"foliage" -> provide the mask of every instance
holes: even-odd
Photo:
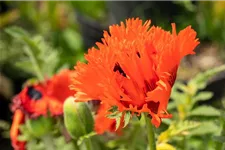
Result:
[[[107,2],[100,1],[84,2],[79,1],[67,2],[44,2],[6,2],[12,9],[5,13],[0,15],[1,20],[0,23],[1,34],[0,39],[0,67],[9,67],[8,63],[20,70],[33,75],[28,80],[34,82],[50,77],[63,68],[72,68],[77,61],[84,61],[83,55],[86,51],[84,49],[84,38],[82,34],[82,27],[77,18],[82,17],[86,19],[95,20],[101,25],[107,24],[115,18],[110,18],[110,13],[107,9]],[[169,112],[174,115],[172,119],[165,119],[160,129],[155,129],[157,140],[157,150],[189,150],[193,149],[204,150],[206,146],[209,150],[219,149],[225,149],[225,99],[222,100],[222,109],[217,108],[210,104],[209,100],[214,98],[214,93],[210,91],[205,90],[210,80],[217,74],[225,70],[225,65],[201,72],[185,83],[177,81],[174,86],[168,108]],[[66,150],[87,150],[87,145],[91,144],[94,150],[145,150],[147,146],[147,137],[145,129],[145,122],[142,116],[138,117],[133,117],[129,111],[121,113],[114,107],[108,111],[112,112],[106,117],[116,120],[116,128],[118,128],[122,123],[123,127],[121,135],[109,133],[98,135],[93,131],[93,122],[92,114],[86,114],[90,117],[88,132],[83,133],[76,138],[68,135],[68,130],[74,130],[77,128],[72,121],[66,131],[64,122],[68,120],[59,117],[53,118],[40,118],[37,120],[27,120],[25,124],[20,126],[21,135],[18,140],[27,141],[27,150],[43,150],[47,149]],[[224,55],[225,32],[224,28],[225,24],[225,19],[224,14],[225,6],[225,2],[209,2],[175,1],[172,3],[183,11],[174,10],[178,12],[168,21],[168,13],[164,16],[162,11],[157,7],[153,8],[154,12],[152,18],[156,18],[153,22],[171,29],[169,21],[178,22],[178,29],[191,24],[197,31],[201,42],[207,41],[219,44]],[[0,120],[0,130],[3,138],[9,138],[9,132],[10,126],[8,122]],[[136,11],[144,17],[149,17],[149,13],[145,13],[146,9],[139,7]],[[9,68],[11,72],[17,75],[17,70]],[[22,87],[15,82],[15,86]],[[81,111],[85,114],[86,111]]]
[[[56,69],[59,59],[59,55],[57,51],[52,49],[44,40],[41,36],[36,36],[30,39],[30,35],[20,28],[16,27],[6,28],[6,32],[15,38],[17,38],[23,42],[25,43],[24,52],[26,55],[22,57],[20,61],[16,63],[16,66],[30,73],[35,75],[39,80],[44,80],[44,76],[49,76],[48,77],[53,75]]]

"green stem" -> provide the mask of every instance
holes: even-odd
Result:
[[[134,129],[135,128],[133,132],[132,133],[132,137],[131,141],[129,145],[129,148],[127,149],[131,150],[135,150],[136,147],[135,146],[137,143],[137,139],[140,138],[139,135],[141,129],[140,125],[134,125]]]
[[[186,150],[187,148],[187,139],[185,135],[183,138],[183,150]]]
[[[80,149],[78,145],[77,146],[77,142],[74,142],[75,150],[79,150]]]
[[[153,126],[150,120],[150,118],[149,118],[147,113],[145,113],[144,116],[146,124],[147,133],[149,146],[149,150],[156,150],[155,133],[154,135],[154,133]]]
[[[92,144],[90,138],[86,138],[88,139],[85,139],[85,142],[84,140],[86,147],[87,150],[92,150]]]
[[[42,140],[43,140],[46,150],[55,150],[56,148],[54,144],[54,142],[52,136],[48,134],[48,135],[43,136]]]

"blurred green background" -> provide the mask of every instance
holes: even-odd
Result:
[[[9,129],[7,122],[11,122],[11,115],[9,107],[12,97],[20,91],[24,82],[29,78],[33,78],[36,74],[28,60],[30,56],[26,49],[38,49],[33,54],[41,65],[41,71],[50,76],[54,73],[63,68],[68,68],[72,69],[78,60],[84,61],[83,54],[98,41],[100,41],[104,30],[108,30],[109,25],[123,21],[129,17],[138,17],[144,20],[151,19],[153,24],[168,30],[171,29],[170,23],[175,22],[178,30],[182,29],[191,24],[196,31],[201,43],[196,50],[196,55],[186,57],[182,62],[178,72],[178,79],[184,82],[190,79],[199,72],[224,64],[225,60],[225,1],[169,1],[163,2],[143,1],[133,1],[129,2],[117,1],[94,1],[50,2],[44,1],[34,2],[19,2],[1,1],[0,4],[0,95],[0,131],[1,135],[0,140],[0,147],[4,149],[12,149],[5,130]],[[211,100],[207,102],[219,107],[218,99],[221,100],[225,92],[225,82],[225,72],[221,72],[208,83],[207,89],[214,92],[214,96]]]

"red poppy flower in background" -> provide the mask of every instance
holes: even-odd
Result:
[[[13,121],[10,131],[10,136],[12,145],[14,149],[15,150],[25,150],[25,142],[18,141],[18,139],[17,139],[20,133],[19,128],[20,125],[24,123],[24,115],[22,111],[18,109],[19,110],[17,110],[14,112]]]
[[[41,115],[47,115],[49,111],[51,115],[61,115],[63,112],[63,104],[66,98],[74,94],[68,87],[70,84],[70,79],[73,74],[75,76],[74,71],[64,70],[50,79],[43,83],[34,84],[34,85],[26,87],[14,98],[13,102],[14,102],[12,107],[14,111],[15,110],[19,108],[29,115],[31,117],[37,117]]]
[[[43,83],[33,84],[35,85],[25,87],[17,96],[13,99],[12,110],[14,113],[13,122],[10,131],[10,136],[13,148],[16,150],[24,150],[25,148],[25,142],[21,142],[17,139],[20,133],[19,130],[19,126],[25,122],[26,121],[24,117],[27,116],[33,118],[31,117],[36,117],[44,115],[45,116],[49,113],[53,116],[57,115],[61,115],[63,112],[63,104],[66,99],[70,96],[74,94],[74,92],[69,89],[70,81],[71,77],[75,75],[74,71],[65,70],[58,73],[60,74],[55,75],[50,79]]]
[[[173,115],[168,114],[166,110],[172,87],[175,81],[178,67],[180,62],[183,57],[189,54],[194,54],[193,50],[199,43],[197,38],[196,40],[196,32],[189,26],[184,29],[177,34],[175,24],[172,24],[172,35],[170,32],[154,26],[150,27],[150,20],[142,24],[142,20],[138,19],[127,19],[125,25],[122,21],[120,25],[113,25],[109,27],[109,33],[104,31],[102,43],[96,43],[98,49],[94,47],[89,50],[85,57],[88,62],[87,64],[78,62],[75,68],[77,76],[73,78],[73,83],[70,88],[78,92],[75,94],[77,101],[88,101],[94,99],[98,99],[110,106],[117,106],[120,112],[129,111],[139,113],[146,112],[150,114],[152,118],[152,123],[157,127],[159,127],[162,118],[169,118]]]

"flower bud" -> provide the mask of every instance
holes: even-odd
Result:
[[[64,103],[64,119],[65,125],[70,135],[73,139],[78,140],[78,138],[89,133],[93,131],[93,129],[94,123],[92,114],[89,108],[86,103],[80,102],[75,102],[73,97],[69,97]]]

